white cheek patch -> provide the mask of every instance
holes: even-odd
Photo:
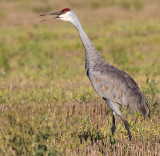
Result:
[[[68,21],[70,20],[69,12],[66,13],[59,16],[59,18],[63,20]]]

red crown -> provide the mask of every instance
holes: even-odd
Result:
[[[64,8],[66,9],[61,10],[61,14],[63,14],[71,10],[68,8]]]

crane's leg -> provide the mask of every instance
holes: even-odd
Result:
[[[116,112],[112,111],[112,120],[113,124],[111,129],[112,133],[112,135],[114,135],[116,127],[115,124],[115,113]]]
[[[126,129],[127,129],[129,137],[129,141],[130,139],[131,141],[132,137],[130,130],[129,125],[127,121],[128,120],[125,120],[121,115],[120,117],[122,120],[124,124]]]
[[[109,107],[112,111],[113,112],[115,112],[119,117],[120,115],[120,117],[124,124],[126,129],[127,129],[130,141],[132,137],[130,130],[128,122],[124,119],[120,112],[118,108],[119,105],[118,104],[113,102],[109,100],[104,98],[104,99]],[[112,129],[112,134],[115,134],[113,133],[115,130],[113,127],[115,126],[115,117],[114,117],[113,118],[113,126],[112,127],[113,131]],[[114,113],[113,115],[114,116]]]

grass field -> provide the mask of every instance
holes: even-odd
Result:
[[[14,0],[16,1],[1,0],[0,5],[0,151],[1,155],[31,156],[34,155],[41,156],[78,155],[89,155],[93,156],[112,155],[118,156],[122,155],[141,156],[147,155],[152,156],[159,156],[160,150],[160,16],[160,1],[144,0],[113,0],[99,0],[88,1],[82,0],[78,2],[71,0],[64,1],[60,0],[53,1],[49,0],[44,1],[40,0],[34,1]],[[107,62],[129,73],[135,80],[146,96],[151,110],[151,118],[144,120],[142,116],[138,113],[130,114],[128,110],[121,110],[124,116],[129,122],[133,139],[129,141],[126,129],[118,116],[116,116],[116,130],[113,144],[110,143],[110,139],[112,122],[112,113],[104,102],[95,92],[92,88],[84,70],[85,56],[84,50],[76,30],[70,23],[63,22],[58,20],[41,23],[42,18],[39,15],[47,12],[58,11],[66,7],[70,7],[77,13],[84,29],[100,53]]]

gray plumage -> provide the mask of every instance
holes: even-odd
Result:
[[[82,42],[85,49],[86,57],[86,62],[85,69],[87,70],[87,74],[94,89],[106,102],[107,104],[113,112],[113,117],[114,119],[114,113],[115,113],[120,116],[123,121],[124,122],[129,134],[130,139],[131,139],[131,135],[129,130],[129,126],[127,122],[123,118],[118,108],[119,104],[123,107],[125,107],[129,106],[129,108],[132,114],[135,110],[139,111],[146,118],[149,114],[149,109],[146,98],[145,97],[135,81],[126,73],[113,66],[108,64],[100,55],[83,30],[80,26],[77,29],[79,32],[80,37]],[[114,120],[112,133],[114,134],[115,128],[115,119],[112,120]]]
[[[85,68],[87,72],[87,75],[94,89],[106,102],[109,107],[112,111],[113,115],[113,121],[112,132],[114,135],[115,129],[115,119],[114,115],[116,114],[119,115],[128,131],[129,137],[131,140],[131,135],[128,122],[124,119],[120,112],[118,108],[118,106],[126,107],[129,106],[129,108],[132,113],[137,110],[138,111],[145,117],[146,117],[150,114],[149,109],[146,98],[145,97],[135,81],[126,73],[113,66],[108,64],[100,55],[84,31],[80,23],[78,18],[74,12],[70,9],[67,12],[64,8],[58,17],[59,18],[63,20],[71,22],[76,28],[78,30],[80,38],[82,42],[85,49],[85,58],[86,56]],[[57,11],[56,14],[57,16]]]

